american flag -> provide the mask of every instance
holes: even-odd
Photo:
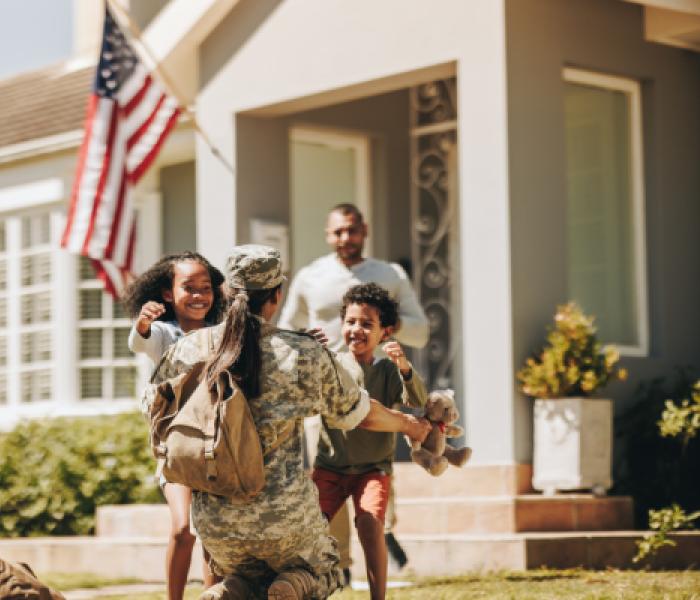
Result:
[[[91,258],[99,278],[104,282],[105,289],[115,297],[121,295],[132,268],[136,235],[136,222],[131,190],[153,161],[169,132],[176,123],[180,110],[177,103],[152,76],[140,61],[107,7],[100,57],[87,111],[84,137],[79,154],[71,200],[61,246],[72,252]]]

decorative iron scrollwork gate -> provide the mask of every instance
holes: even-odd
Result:
[[[456,182],[457,122],[456,79],[450,78],[412,87],[410,93],[411,176],[412,252],[415,285],[422,305],[429,319],[430,329],[428,346],[417,355],[417,361],[430,389],[456,386],[453,365],[458,349],[459,313],[457,301],[459,297],[458,214],[458,197]]]

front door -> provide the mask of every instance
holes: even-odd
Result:
[[[292,274],[315,259],[329,252],[324,235],[327,214],[333,206],[342,203],[356,204],[363,214],[368,215],[370,198],[369,163],[369,141],[367,136],[339,131],[298,127],[292,129],[290,137],[290,162],[292,254]],[[371,244],[368,238],[365,248],[366,252],[370,252]]]

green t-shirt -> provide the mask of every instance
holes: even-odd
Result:
[[[394,433],[369,431],[364,429],[343,430],[330,428],[324,419],[314,466],[343,474],[363,474],[378,469],[390,475],[395,451],[396,437]],[[380,402],[388,408],[392,408],[397,404],[404,404],[414,406],[424,406],[427,401],[427,392],[423,382],[413,368],[408,380],[404,380],[399,370],[389,358],[376,359],[372,365],[359,365],[350,352],[344,352],[337,355],[339,361],[367,391],[370,397]]]

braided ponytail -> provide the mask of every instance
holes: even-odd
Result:
[[[276,292],[280,286],[271,289],[250,291],[240,288],[230,289],[228,293],[232,301],[226,315],[222,340],[205,366],[205,373],[207,384],[211,389],[224,371],[229,370],[247,398],[254,398],[260,395],[261,352],[260,347],[260,320],[254,315],[260,315],[263,306]]]

